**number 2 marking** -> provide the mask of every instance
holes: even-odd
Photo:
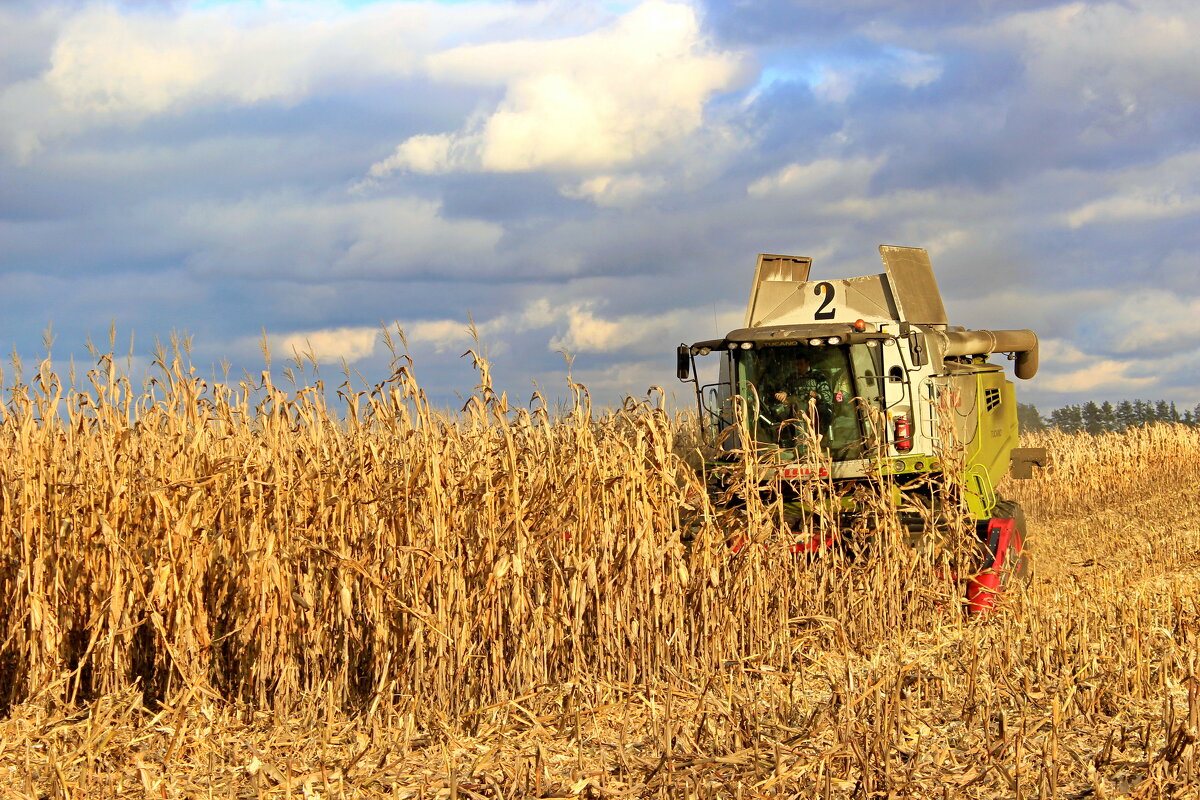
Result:
[[[820,282],[814,288],[814,295],[819,296],[824,292],[824,300],[815,312],[814,319],[834,319],[836,311],[836,308],[828,308],[833,301],[835,292],[834,286],[828,282]]]

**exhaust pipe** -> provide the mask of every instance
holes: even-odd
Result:
[[[1018,378],[1026,380],[1035,376],[1038,369],[1038,340],[1036,335],[1031,329],[991,331],[986,330],[938,332],[945,356],[985,355],[997,352],[1008,352],[1016,354],[1014,371]]]

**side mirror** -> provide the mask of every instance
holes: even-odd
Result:
[[[677,375],[680,381],[686,381],[690,379],[691,373],[691,351],[689,346],[681,344],[677,350]]]
[[[927,359],[924,336],[917,331],[913,331],[909,335],[911,362],[913,366],[918,367],[923,366],[927,363]]]

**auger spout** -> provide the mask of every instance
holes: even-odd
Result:
[[[1008,352],[1016,354],[1014,371],[1017,377],[1024,380],[1034,378],[1038,369],[1038,338],[1032,330],[1022,329],[993,331],[983,330],[939,332],[944,346],[944,356],[986,355],[997,352]]]

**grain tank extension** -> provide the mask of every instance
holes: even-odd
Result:
[[[811,258],[760,254],[743,326],[716,339],[678,347],[678,377],[694,384],[704,432],[726,463],[753,446],[786,481],[811,477],[816,455],[830,480],[850,482],[884,474],[908,478],[941,471],[944,454],[957,447],[967,506],[990,550],[995,574],[1023,559],[1023,516],[1015,504],[997,498],[995,486],[1002,477],[1029,478],[1033,465],[1045,463],[1043,450],[1017,447],[1018,429],[1014,388],[1000,365],[988,360],[993,354],[1008,353],[1018,379],[1031,379],[1038,369],[1038,339],[1031,330],[971,330],[949,325],[927,252],[921,248],[880,245],[884,273],[862,277],[809,281]],[[703,386],[695,379],[696,358],[712,355],[720,359],[719,381]]]

